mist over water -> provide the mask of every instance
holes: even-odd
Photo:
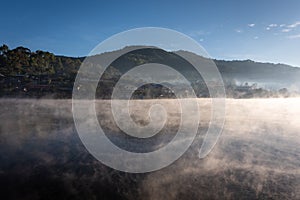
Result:
[[[200,119],[198,134],[193,144],[183,156],[171,165],[159,171],[142,174],[132,174],[116,171],[104,165],[95,159],[85,148],[77,135],[72,116],[71,100],[48,100],[0,99],[0,116],[1,120],[0,131],[0,190],[3,197],[11,199],[54,199],[58,198],[73,199],[300,199],[300,98],[288,98],[286,99],[226,99],[226,122],[221,136],[215,147],[205,159],[198,159],[198,152],[206,132],[211,114],[211,103],[209,99],[199,99]],[[122,132],[114,122],[108,100],[100,100],[96,102],[96,106],[99,122],[104,128],[110,140],[120,147],[129,151],[140,152],[149,152],[166,145],[174,136],[177,130],[180,119],[180,112],[176,100],[161,100],[131,100],[131,118],[137,123],[144,125],[149,122],[148,108],[157,101],[167,109],[168,119],[162,131],[152,138],[142,139],[135,139]]]

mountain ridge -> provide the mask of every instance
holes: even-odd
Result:
[[[294,91],[300,92],[300,68],[284,64],[263,63],[250,60],[237,60],[229,61],[206,58],[187,51],[171,52],[152,47],[148,47],[141,49],[136,49],[140,46],[129,46],[124,49],[128,50],[126,54],[119,57],[110,64],[104,78],[112,82],[116,82],[121,75],[135,66],[148,63],[158,63],[170,66],[182,73],[190,80],[192,84],[197,85],[197,81],[202,80],[202,78],[191,64],[178,55],[178,53],[186,53],[192,58],[194,57],[201,60],[209,60],[214,62],[219,70],[225,84],[226,88],[234,87],[234,88],[245,85],[256,85],[260,88],[267,90],[277,91],[284,88]],[[0,46],[0,84],[2,85],[0,93],[2,97],[8,94],[23,94],[22,92],[28,93],[28,91],[45,91],[41,94],[56,93],[66,93],[70,96],[76,76],[80,66],[87,60],[92,62],[97,61],[98,56],[112,56],[121,52],[123,49],[85,57],[71,57],[59,55],[55,55],[52,53],[39,50],[34,52],[29,49],[24,47],[20,47],[10,50],[7,45]],[[108,87],[113,87],[113,84]]]

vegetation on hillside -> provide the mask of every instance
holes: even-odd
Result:
[[[24,47],[18,47],[12,50],[5,44],[0,47],[0,97],[15,97],[38,98],[42,97],[55,98],[71,98],[74,83],[78,70],[82,63],[85,57],[78,58],[54,55],[53,53],[39,50],[33,52],[29,49]],[[236,98],[277,97],[285,97],[298,95],[300,84],[298,80],[300,73],[300,69],[281,64],[257,63],[249,60],[245,61],[226,61],[214,60],[223,78],[225,85],[227,97]],[[110,98],[114,87],[121,76],[129,70],[138,65],[149,63],[158,63],[171,66],[178,71],[189,80],[195,92],[198,97],[209,97],[209,93],[207,87],[202,78],[195,70],[191,64],[173,52],[167,52],[159,49],[147,48],[129,52],[115,60],[105,72],[101,78],[96,91],[96,97],[106,99]],[[134,93],[132,98],[175,98],[174,94],[170,89],[158,84],[148,84],[137,89]],[[134,84],[136,80],[128,80],[129,86]],[[292,85],[296,91],[291,91],[288,89]],[[186,51],[193,56],[198,56]],[[266,86],[272,85],[271,89]],[[176,76],[174,79],[176,83]],[[268,82],[267,84],[262,82]]]

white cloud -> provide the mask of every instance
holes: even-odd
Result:
[[[266,31],[267,29],[268,31],[272,29],[273,28],[278,27],[278,24],[276,24],[272,23],[274,24],[270,24],[266,27]]]
[[[286,33],[292,31],[292,29],[282,29],[281,31]]]
[[[248,24],[248,26],[252,28],[253,27],[256,25],[253,23],[252,24]]]
[[[276,24],[269,24],[268,27],[273,28],[279,26]]]
[[[285,27],[287,25],[285,24],[280,24],[280,27]]]
[[[242,33],[244,31],[240,29],[236,29],[235,32],[240,33]]]
[[[294,23],[287,26],[289,28],[297,28],[295,27],[300,26],[300,21],[298,21]]]
[[[257,36],[254,37],[255,41],[256,40],[260,38]]]
[[[291,35],[287,37],[290,39],[300,39],[300,34],[296,35]]]

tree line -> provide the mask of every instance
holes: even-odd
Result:
[[[13,76],[22,74],[39,75],[50,75],[61,74],[67,77],[72,78],[76,75],[78,69],[81,63],[82,58],[75,58],[60,56],[56,56],[52,53],[45,51],[38,50],[34,52],[27,48],[21,46],[14,49],[10,49],[7,45],[3,44],[0,48],[0,73],[5,76]]]

